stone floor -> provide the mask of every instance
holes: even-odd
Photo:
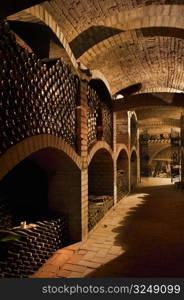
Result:
[[[117,205],[110,210],[102,220],[89,235],[86,241],[78,243],[57,251],[32,277],[51,278],[64,277],[68,278],[91,277],[184,277],[184,201],[183,192],[177,189],[171,184],[169,179],[152,179],[148,180],[143,180],[135,192],[119,201]]]

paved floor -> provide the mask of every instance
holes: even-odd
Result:
[[[32,277],[40,277],[44,278],[59,277],[73,277],[77,278],[82,277],[184,277],[184,201],[183,192],[174,188],[174,185],[169,185],[169,179],[154,179],[141,183],[136,192],[122,199],[116,206],[111,209],[103,219],[89,235],[87,240],[82,243],[78,243],[57,251]]]

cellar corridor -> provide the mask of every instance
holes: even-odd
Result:
[[[151,178],[143,180],[135,192],[120,200],[116,206],[110,210],[104,218],[89,235],[86,241],[82,243],[78,243],[57,251],[38,272],[33,277],[134,277],[184,277],[184,262],[183,258],[184,246],[184,238],[183,234],[184,226],[183,220],[184,216],[184,205],[182,192],[175,189],[174,185],[170,184],[170,179]]]
[[[183,235],[184,223],[184,204],[183,200],[184,180],[184,86],[183,74],[184,58],[183,52],[184,46],[184,0],[154,0],[150,1],[144,0],[70,0],[66,1],[54,0],[47,1],[41,0],[19,1],[7,0],[0,12],[0,219],[0,278],[55,277],[117,277],[184,276],[184,239]]]

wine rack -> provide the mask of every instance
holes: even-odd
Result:
[[[8,148],[28,137],[41,134],[51,134],[63,139],[75,149],[76,145],[76,108],[78,96],[79,77],[71,72],[70,66],[59,60],[54,64],[50,66],[38,59],[34,53],[30,53],[25,49],[18,45],[14,35],[10,30],[8,22],[0,20],[0,57],[1,61],[0,72],[0,127],[1,131],[0,150],[0,154],[4,153]]]
[[[103,136],[105,141],[112,147],[113,139],[113,119],[112,108],[107,104],[103,102],[102,101],[103,115]]]
[[[89,231],[104,217],[107,212],[113,205],[114,204],[113,197],[106,195],[108,196],[95,196],[91,195],[89,196],[88,209],[88,229]]]
[[[121,200],[128,192],[128,172],[125,170],[117,170],[117,201]]]
[[[94,144],[97,140],[97,122],[99,110],[100,100],[95,90],[93,89],[88,85],[87,97],[88,101],[88,147],[89,147]]]
[[[42,265],[55,251],[68,244],[68,229],[66,221],[64,217],[55,217],[43,221],[39,221],[34,224],[36,226],[29,228],[25,229],[19,228],[11,229],[11,232],[18,234],[21,238],[18,240],[16,240],[6,243],[1,242],[0,253],[0,278],[21,278],[28,277],[40,268]]]
[[[109,104],[103,100],[105,99],[101,99],[96,90],[95,90],[88,85],[87,97],[88,101],[88,148],[91,148],[95,143],[98,139],[98,126],[99,118],[102,117],[101,123],[103,130],[102,140],[106,141],[111,147],[112,145],[112,131],[113,127],[112,116],[112,108]]]

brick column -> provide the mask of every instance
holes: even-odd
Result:
[[[80,83],[79,98],[79,102],[77,107],[76,108],[77,128],[77,151],[79,155],[83,158],[87,157],[87,140],[88,136],[87,121],[88,108],[87,103],[87,81],[85,80],[81,80]]]
[[[87,164],[88,148],[87,141],[88,143],[88,132],[87,123],[88,115],[87,94],[87,84],[88,84],[87,80],[81,78],[80,85],[79,98],[79,102],[77,108],[76,107],[77,125],[77,151],[80,156],[81,156],[82,160],[81,181],[81,221],[82,235],[82,239],[83,239],[87,236],[88,230],[88,168]]]
[[[141,182],[140,169],[140,151],[139,136],[139,129],[137,129],[137,183],[140,183]]]
[[[132,112],[128,111],[128,145],[127,145],[129,153],[129,193],[131,190],[131,113]]]
[[[117,119],[116,112],[113,112],[113,150],[115,154],[117,150],[117,126],[116,122],[117,124]]]
[[[81,171],[81,213],[82,219],[81,217],[82,225],[81,223],[82,233],[82,239],[83,239],[87,236],[88,232],[88,168],[83,168]]]
[[[116,112],[113,112],[113,150],[114,154],[113,165],[113,170],[114,176],[112,177],[114,177],[113,181],[114,189],[114,204],[118,203],[117,202],[117,162],[116,158],[117,146],[117,131],[116,116]]]
[[[182,114],[181,117],[180,122],[181,120],[181,180],[182,188],[184,188],[184,114]]]

